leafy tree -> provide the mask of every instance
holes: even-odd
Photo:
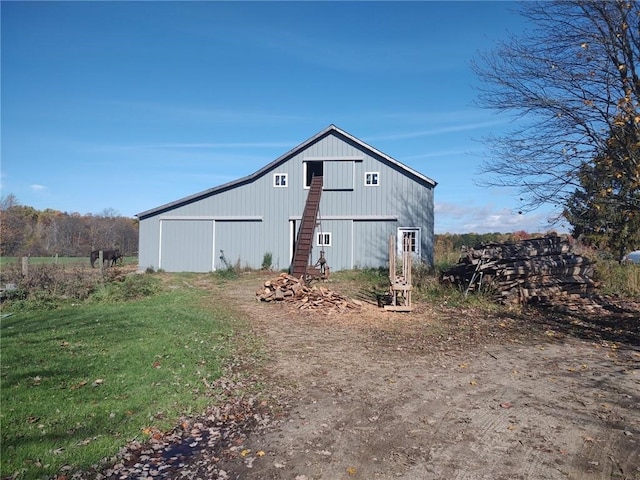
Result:
[[[20,205],[17,199],[14,195],[10,195],[0,201],[0,255],[13,255],[16,251],[21,255],[28,253],[29,248],[37,248],[34,241],[33,228],[37,220],[37,211],[31,207]]]
[[[610,175],[620,172],[637,172],[637,158],[624,150],[637,141],[640,119],[640,2],[624,0],[562,0],[550,2],[522,2],[521,12],[531,26],[520,38],[513,36],[498,45],[494,51],[481,54],[473,66],[481,81],[481,89],[478,99],[481,106],[510,114],[516,121],[512,130],[501,136],[491,136],[485,139],[492,155],[482,166],[486,185],[515,187],[520,195],[523,211],[529,211],[546,204],[554,204],[560,212],[567,205],[568,221],[577,222],[581,215],[576,209],[581,200],[573,193],[584,189],[587,196],[593,196],[598,187],[615,190]],[[611,210],[629,206],[638,209],[637,198],[626,196],[633,191],[620,188],[615,195],[608,196]],[[619,169],[606,172],[604,166],[597,166],[594,161],[609,158]],[[585,183],[585,176],[597,172],[601,185]],[[619,222],[608,227],[611,233],[624,225]]]
[[[138,220],[119,216],[115,210],[107,209],[97,216],[62,212],[50,209],[40,211],[28,206],[21,206],[14,194],[0,199],[0,256],[21,256],[30,255],[37,256],[57,254],[67,256],[88,256],[91,250],[118,248],[127,255],[134,255],[138,249]]]
[[[640,247],[640,137],[637,130],[631,122],[624,123],[621,119],[620,124],[616,126],[604,152],[597,157],[593,163],[584,163],[579,174],[580,186],[568,200],[564,215],[574,227],[573,236],[582,236],[587,243],[609,250],[615,254],[619,260],[632,249]]]

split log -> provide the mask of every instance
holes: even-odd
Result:
[[[444,272],[441,278],[441,282],[455,285],[468,292],[481,290],[493,292],[495,299],[503,303],[547,302],[556,297],[571,295],[589,296],[595,292],[598,286],[592,278],[594,274],[594,265],[586,258],[572,253],[570,243],[557,235],[533,239],[501,244],[484,244],[464,251],[457,264]]]
[[[323,286],[307,286],[303,280],[287,274],[283,273],[276,278],[264,282],[263,287],[256,292],[256,296],[259,301],[272,302],[285,302],[294,304],[299,310],[328,310],[342,312],[352,309],[361,309],[362,303],[356,301],[345,297]]]

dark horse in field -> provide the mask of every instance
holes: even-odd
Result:
[[[103,262],[109,262],[108,265],[113,266],[118,262],[122,263],[124,257],[122,253],[118,249],[114,250],[103,250]],[[93,250],[90,255],[90,260],[92,268],[95,267],[95,263],[99,258],[100,250]]]

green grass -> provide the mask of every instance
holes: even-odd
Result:
[[[465,295],[463,291],[448,285],[442,285],[439,281],[439,272],[437,268],[431,268],[423,264],[415,264],[412,269],[413,300],[452,307],[472,307],[481,309],[488,312],[492,312],[503,307],[494,302],[489,295],[481,294],[473,294]],[[364,296],[373,301],[378,296],[387,294],[389,290],[388,270],[383,268],[373,269],[364,269],[336,272],[331,274],[331,279],[342,293],[356,298]]]
[[[61,256],[57,257],[53,256],[48,256],[44,257],[29,257],[29,264],[49,264],[72,265],[80,264],[85,265],[90,265],[89,256],[83,257],[71,257]],[[0,268],[12,264],[21,265],[22,257],[10,257],[2,256],[0,259]],[[133,264],[137,264],[138,257],[134,256],[124,257],[123,264],[128,265]]]
[[[601,281],[601,289],[603,293],[620,295],[635,298],[640,297],[640,264],[621,264],[615,261],[609,260],[600,260],[596,262],[596,280]]]
[[[89,257],[67,257],[61,256],[57,257],[53,256],[48,256],[44,257],[29,257],[29,264],[68,264],[89,263]],[[0,259],[0,266],[5,266],[9,264],[16,264],[20,265],[22,261],[22,257],[10,257],[2,256]]]
[[[235,327],[242,324],[242,319],[223,306],[205,307],[205,293],[199,289],[180,287],[144,299],[110,304],[107,295],[91,303],[61,307],[53,311],[19,311],[2,320],[0,344],[2,353],[1,380],[2,459],[0,473],[3,478],[18,472],[20,480],[51,477],[64,465],[86,468],[117,452],[120,447],[136,437],[144,438],[143,430],[147,428],[170,429],[181,415],[202,412],[210,400],[205,384],[219,377],[226,357],[232,353]]]

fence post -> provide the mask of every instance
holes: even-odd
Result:
[[[104,260],[103,252],[101,249],[99,252],[99,257],[100,273],[101,275],[103,274]]]
[[[22,259],[22,272],[23,276],[29,275],[28,274],[28,269],[29,257],[25,256],[23,256]]]

